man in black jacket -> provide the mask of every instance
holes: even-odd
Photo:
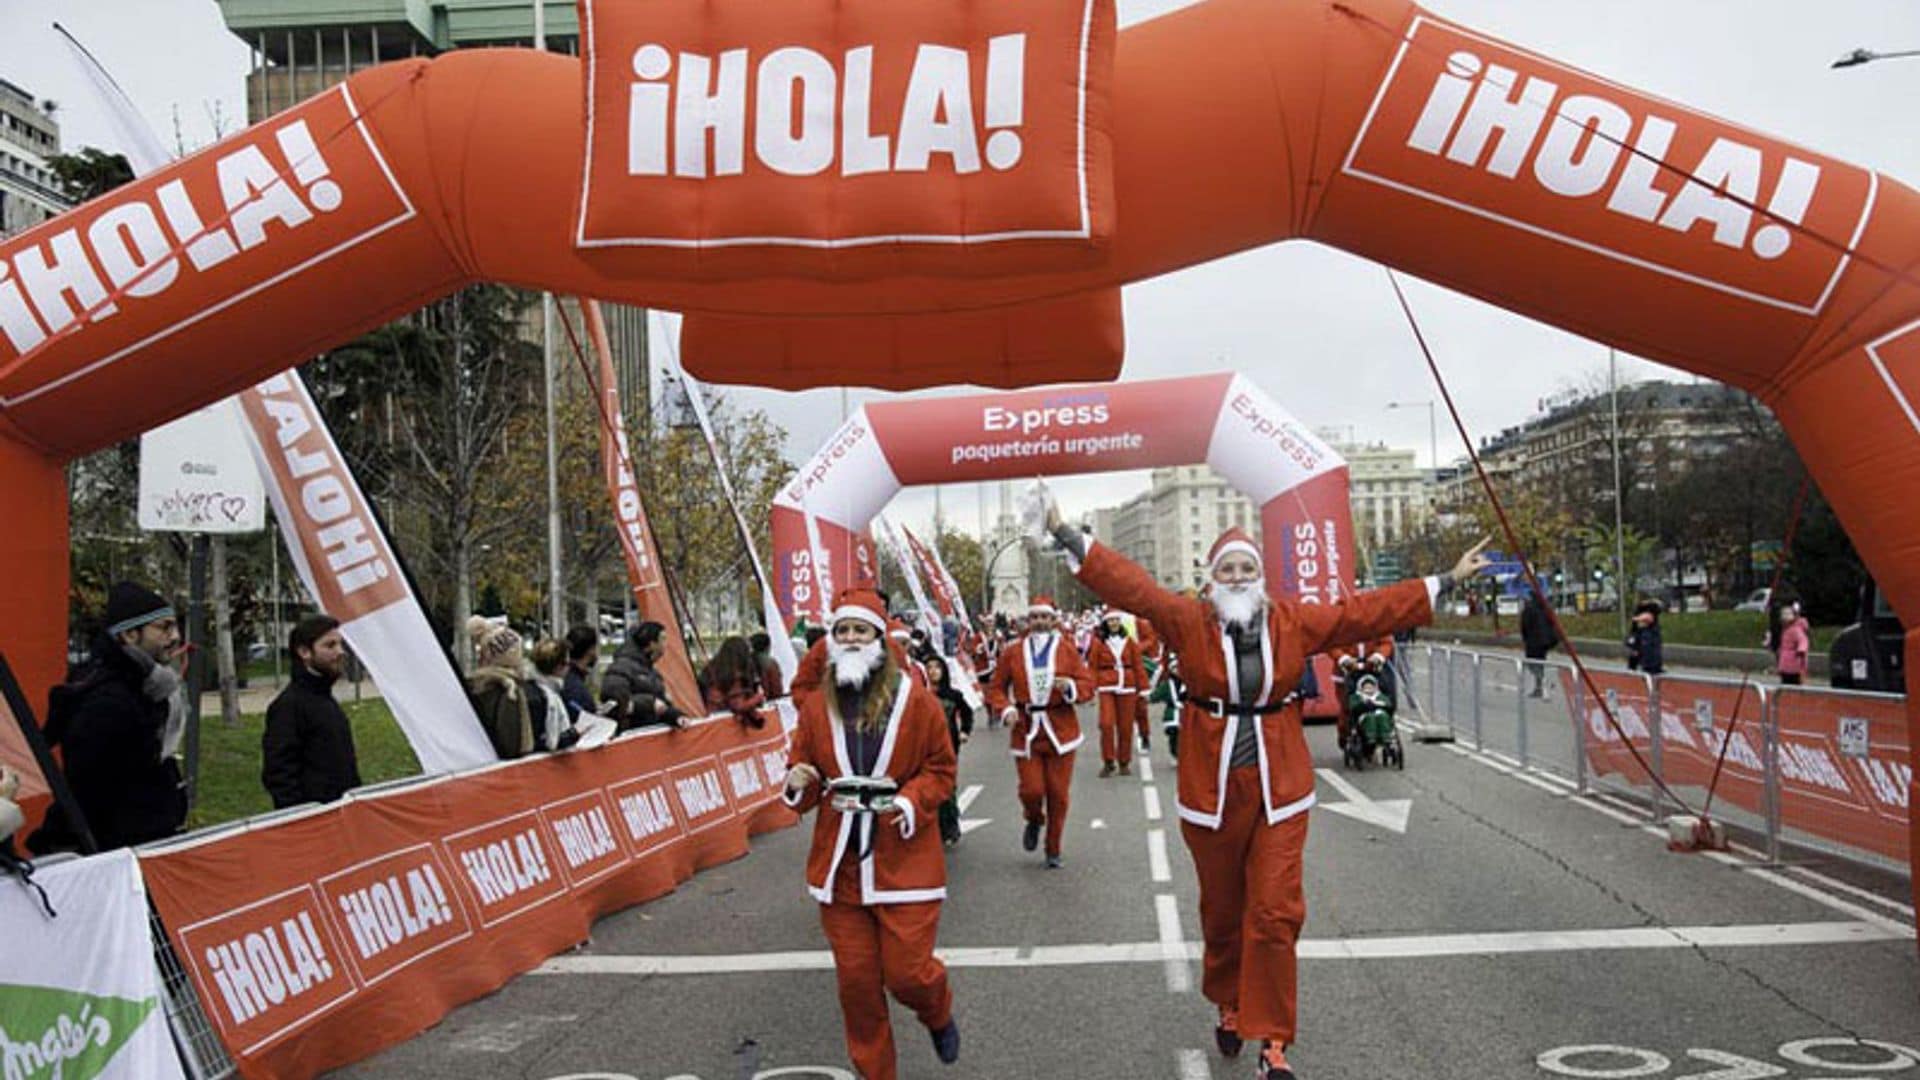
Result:
[[[276,809],[308,803],[330,803],[361,783],[349,719],[333,696],[332,687],[344,672],[347,650],[336,619],[323,613],[303,617],[288,636],[293,668],[290,681],[268,708],[262,744],[262,781]]]
[[[1530,696],[1542,699],[1545,695],[1543,683],[1545,668],[1544,661],[1558,641],[1550,618],[1537,593],[1529,590],[1521,613],[1520,626],[1526,665],[1532,674],[1533,684]]]
[[[596,713],[596,704],[591,686],[599,657],[599,633],[594,627],[582,624],[569,628],[565,639],[568,661],[560,692],[570,714]]]
[[[180,676],[170,664],[181,643],[174,609],[163,597],[139,584],[120,582],[110,589],[103,632],[93,641],[90,661],[67,683],[52,691],[46,732],[49,742],[61,747],[66,780],[100,850],[132,846],[176,834],[185,820],[187,805],[176,755],[183,732],[186,707]],[[79,829],[56,808],[28,844],[37,854],[80,847]]]
[[[657,725],[684,726],[684,713],[668,700],[664,679],[654,666],[665,651],[663,639],[665,626],[653,620],[638,625],[619,649],[602,679],[600,698],[613,703],[614,714],[622,730]]]

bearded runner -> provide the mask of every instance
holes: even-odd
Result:
[[[1011,747],[1018,773],[1018,788],[1026,822],[1022,844],[1027,851],[1035,851],[1044,828],[1046,865],[1052,870],[1062,866],[1062,847],[1075,755],[1083,739],[1074,704],[1087,701],[1095,683],[1080,654],[1064,637],[1059,627],[1060,614],[1050,595],[1035,596],[1028,610],[1026,632],[1003,650],[986,693],[988,705],[1009,726]]]
[[[1146,570],[1063,523],[1050,494],[1030,503],[1044,514],[1044,528],[1063,549],[1079,580],[1109,604],[1149,617],[1179,660],[1186,689],[1177,782],[1177,810],[1199,882],[1204,951],[1203,993],[1220,1010],[1214,1038],[1223,1055],[1235,1058],[1248,1038],[1264,1041],[1256,1075],[1261,1080],[1296,1080],[1284,1052],[1297,1036],[1295,949],[1305,914],[1301,867],[1315,778],[1295,692],[1310,656],[1336,644],[1368,640],[1430,622],[1439,593],[1488,565],[1482,540],[1447,573],[1355,595],[1344,603],[1318,604],[1275,599],[1266,592],[1260,549],[1245,531],[1233,527],[1218,537],[1208,556],[1211,581],[1203,597],[1186,598],[1162,588]]]
[[[888,623],[884,600],[869,589],[842,592],[831,618],[827,654],[832,683],[807,697],[794,732],[783,802],[801,814],[818,810],[806,868],[807,889],[820,906],[822,925],[833,954],[848,1054],[858,1074],[870,1080],[895,1080],[897,1067],[887,994],[913,1011],[930,1032],[938,1059],[949,1065],[958,1059],[959,1036],[946,969],[933,953],[946,880],[943,847],[936,823],[938,808],[954,794],[956,763],[942,708],[929,691],[906,676],[893,652],[881,642]]]

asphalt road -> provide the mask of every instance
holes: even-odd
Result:
[[[1329,726],[1309,732],[1323,775],[1306,858],[1310,912],[1302,952],[1302,1035],[1292,1055],[1301,1078],[1671,1077],[1680,1080],[1902,1076],[1920,1080],[1920,967],[1901,893],[1835,882],[1804,867],[1757,869],[1741,858],[1672,854],[1627,811],[1573,796],[1564,787],[1457,746],[1411,744],[1406,772],[1343,773]],[[1230,1063],[1211,1051],[1212,1007],[1198,995],[1197,895],[1173,810],[1173,768],[1157,740],[1149,774],[1099,779],[1097,755],[1080,754],[1063,870],[1049,872],[1020,848],[1014,770],[1001,732],[986,732],[962,753],[960,778],[974,826],[950,858],[951,880],[940,940],[952,968],[964,1049],[958,1066],[942,1068],[911,1014],[894,1009],[903,1078],[1226,1077],[1251,1075],[1251,1055]],[[572,1080],[825,1080],[848,1077],[833,981],[814,905],[802,888],[806,827],[759,838],[750,857],[700,875],[673,895],[600,921],[590,944],[456,1012],[422,1037],[337,1074],[350,1077]]]

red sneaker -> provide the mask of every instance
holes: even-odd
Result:
[[[1237,1058],[1243,1048],[1243,1041],[1238,1032],[1238,1020],[1237,1009],[1222,1007],[1218,1010],[1220,1015],[1215,1030],[1216,1047],[1222,1055],[1228,1058]]]

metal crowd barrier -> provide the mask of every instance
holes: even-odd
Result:
[[[1567,662],[1425,644],[1413,652],[1426,662],[1424,680],[1410,662],[1404,682],[1418,711],[1462,743],[1524,771],[1550,774],[1570,782],[1577,794],[1606,794],[1644,807],[1652,823],[1680,810],[1650,778],[1657,776],[1696,812],[1702,808],[1730,719],[1738,718],[1712,805],[1712,817],[1759,837],[1767,860],[1778,863],[1785,844],[1910,878],[1912,869],[1904,851],[1908,815],[1904,766],[1868,754],[1869,746],[1906,746],[1905,697],[1697,675],[1647,675],[1608,665],[1587,664],[1616,721],[1644,758],[1652,776],[1635,766],[1602,768],[1589,758],[1603,752],[1625,755],[1588,741],[1618,741],[1597,705],[1589,708],[1590,689]],[[1783,775],[1816,783],[1834,756],[1805,759],[1800,750],[1816,741],[1840,758],[1855,757],[1870,789],[1868,806],[1838,809],[1813,798],[1787,798]],[[1845,839],[1854,824],[1877,826],[1878,849]],[[1794,736],[1783,751],[1782,725]],[[1843,777],[1836,771],[1825,782],[1836,785]]]

